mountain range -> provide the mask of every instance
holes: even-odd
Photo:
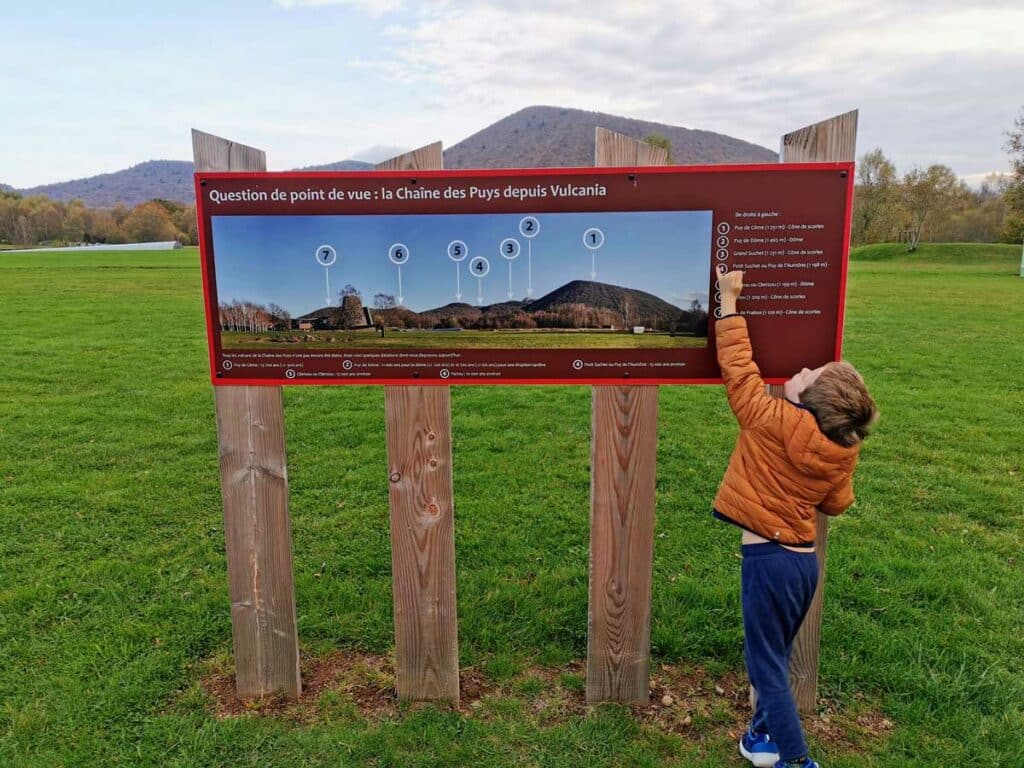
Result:
[[[508,301],[479,306],[463,302],[455,302],[420,312],[401,307],[382,310],[374,310],[374,314],[382,314],[389,323],[417,318],[428,327],[449,325],[453,319],[465,327],[492,319],[505,318],[518,313],[535,316],[539,313],[557,313],[579,308],[601,311],[621,324],[623,319],[653,328],[672,329],[682,317],[690,313],[652,294],[640,290],[593,281],[573,280],[534,300]],[[310,322],[331,321],[343,308],[332,306],[320,308],[295,319]]]
[[[443,159],[448,169],[576,166],[583,167],[594,164],[594,127],[601,126],[638,139],[656,135],[670,141],[672,162],[684,164],[745,163],[775,163],[778,158],[776,153],[764,147],[722,134],[601,113],[548,106],[532,106],[507,116],[445,150]],[[23,195],[46,195],[56,200],[82,199],[89,207],[108,208],[120,203],[130,207],[154,198],[186,203],[194,202],[193,165],[190,161],[150,160],[113,173],[15,190]],[[344,160],[298,169],[305,171],[361,170],[373,168],[373,164],[354,160]]]

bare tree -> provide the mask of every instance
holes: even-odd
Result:
[[[886,241],[891,238],[897,229],[900,212],[900,188],[895,166],[886,158],[881,149],[877,148],[861,157],[857,167],[857,183],[854,205],[851,239],[854,245]]]
[[[628,328],[633,325],[635,312],[635,303],[633,297],[627,293],[623,292],[616,295],[613,300],[614,311],[618,314],[623,328]]]
[[[917,247],[931,221],[950,215],[960,208],[968,195],[968,189],[949,167],[935,164],[924,170],[914,169],[905,175],[901,187],[903,206],[905,210],[908,224],[905,228],[905,237],[909,251],[913,252]]]
[[[273,320],[275,325],[285,329],[290,328],[291,319],[291,315],[286,309],[275,303],[269,303],[267,309]]]
[[[343,304],[346,296],[355,296],[361,299],[361,293],[356,287],[351,284],[347,284],[338,292],[339,300],[339,305]]]
[[[1013,174],[1004,194],[1006,209],[1002,237],[1007,242],[1020,243],[1024,238],[1024,109],[1021,114],[1015,121],[1013,129],[1006,132],[1007,141],[1004,148],[1009,155]]]
[[[374,295],[373,307],[379,310],[396,308],[397,304],[395,296],[381,292]]]

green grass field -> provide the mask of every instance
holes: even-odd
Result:
[[[621,332],[525,331],[496,331],[464,330],[456,332],[408,331],[389,331],[383,338],[375,329],[356,332],[333,331],[299,332],[269,332],[258,334],[238,332],[222,332],[221,337],[225,349],[268,349],[287,350],[289,345],[285,340],[291,338],[302,339],[293,346],[305,348],[366,349],[386,348],[405,349],[474,349],[479,348],[524,349],[657,348],[704,347],[707,343],[707,337],[673,336],[663,333],[634,334]],[[306,340],[306,336],[313,336],[316,340]]]
[[[219,719],[199,680],[206,672],[228,670],[231,644],[215,433],[197,253],[0,254],[0,663],[0,766],[702,766],[744,766],[722,724],[729,714],[715,707],[680,735],[645,722],[621,706],[551,713],[552,690],[577,691],[582,683],[573,662],[586,657],[590,394],[587,388],[470,387],[453,390],[460,661],[498,688],[478,708],[458,713],[431,706],[365,716],[344,689],[324,691],[300,716],[247,714]],[[831,527],[820,688],[839,726],[871,711],[893,723],[876,737],[814,738],[823,766],[1022,766],[1024,757],[1024,291],[1018,246],[923,246],[912,259],[895,247],[875,247],[854,255],[849,285],[845,354],[864,372],[884,415],[857,473],[858,505]],[[334,651],[388,654],[393,643],[382,388],[295,388],[285,391],[299,628],[305,658],[316,659]],[[720,387],[663,387],[661,393],[652,633],[655,670],[702,668],[709,680],[734,679],[743,670],[737,534],[707,513],[736,434]],[[565,670],[553,685],[534,674],[541,666]]]

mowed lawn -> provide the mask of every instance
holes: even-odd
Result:
[[[512,685],[468,714],[430,706],[367,719],[339,692],[328,694],[303,718],[246,715],[217,720],[198,680],[210,668],[228,668],[231,643],[214,421],[196,251],[166,253],[0,255],[0,766],[742,766],[722,730],[668,735],[612,704],[562,718],[540,717],[537,684]],[[1022,766],[1024,757],[1024,280],[1018,278],[1019,247],[926,246],[911,260],[894,247],[867,249],[851,265],[845,353],[864,372],[884,415],[857,474],[858,505],[831,527],[820,691],[838,711],[878,710],[893,726],[879,738],[817,748],[825,766]],[[460,660],[498,684],[536,665],[562,666],[586,656],[590,391],[585,388],[469,387],[453,391]],[[316,657],[336,649],[387,654],[393,647],[382,389],[300,387],[285,391],[299,628],[304,656]],[[696,664],[715,677],[743,672],[737,535],[707,512],[737,432],[718,386],[661,389],[652,644],[655,666]]]
[[[589,332],[543,330],[537,331],[489,330],[435,331],[424,330],[390,331],[383,337],[375,329],[355,332],[336,331],[243,333],[239,332],[222,332],[221,339],[226,349],[264,349],[287,350],[291,343],[296,347],[346,349],[410,348],[415,349],[553,349],[582,348],[617,349],[703,347],[707,345],[707,337],[683,336],[671,336],[666,333]],[[298,342],[288,342],[297,338]]]

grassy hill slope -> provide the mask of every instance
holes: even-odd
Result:
[[[906,245],[901,243],[885,243],[862,246],[851,249],[851,260],[867,262],[895,261],[961,265],[1015,261],[1019,264],[1021,257],[1021,246],[1012,244],[964,243],[921,243],[913,253],[907,252]]]

